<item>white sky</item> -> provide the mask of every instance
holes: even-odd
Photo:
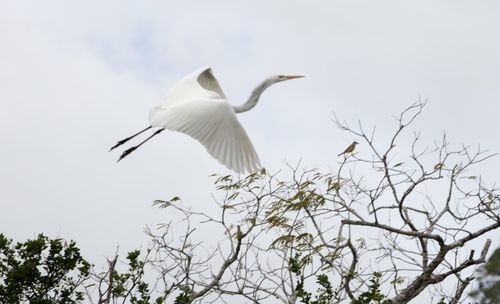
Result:
[[[430,102],[415,127],[429,145],[446,131],[452,143],[478,144],[495,152],[500,152],[499,126],[500,102],[500,1],[201,1],[0,1],[0,139],[0,231],[15,240],[34,236],[39,232],[76,240],[88,258],[97,263],[115,251],[118,244],[124,252],[147,242],[142,227],[161,222],[165,214],[150,206],[153,200],[178,196],[198,210],[214,209],[210,195],[213,191],[210,173],[230,173],[209,155],[201,145],[184,135],[167,132],[153,140],[119,164],[114,163],[120,154],[106,152],[116,141],[146,126],[149,109],[158,103],[172,82],[201,66],[211,66],[230,100],[236,104],[243,102],[255,84],[273,74],[305,74],[307,78],[278,84],[267,91],[256,108],[240,117],[264,165],[273,172],[283,168],[285,162],[296,163],[300,158],[305,167],[336,168],[335,156],[355,138],[337,130],[331,120],[333,110],[340,117],[349,121],[360,119],[368,126],[376,125],[381,137],[394,129],[391,117],[421,96]],[[482,167],[484,176],[492,182],[500,180],[500,160],[498,156]]]

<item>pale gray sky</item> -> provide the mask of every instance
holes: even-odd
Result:
[[[40,232],[77,240],[85,255],[96,262],[113,253],[119,244],[124,251],[145,243],[142,227],[161,222],[164,215],[150,205],[153,200],[181,196],[185,202],[200,210],[213,208],[210,195],[213,191],[210,174],[230,172],[209,156],[201,145],[185,135],[166,132],[119,164],[114,163],[119,154],[106,152],[116,141],[146,126],[149,109],[158,103],[172,82],[201,66],[211,66],[230,100],[235,104],[242,103],[256,83],[268,76],[281,73],[304,74],[307,78],[279,84],[268,89],[256,109],[239,116],[264,165],[273,172],[283,168],[285,162],[296,163],[300,158],[304,167],[335,168],[337,159],[333,157],[354,139],[338,130],[331,121],[333,110],[341,118],[351,121],[361,119],[367,126],[376,125],[381,138],[393,129],[393,120],[389,118],[421,96],[430,100],[415,128],[422,131],[423,140],[431,144],[446,131],[452,143],[475,144],[499,153],[500,73],[500,1],[196,1],[0,1],[0,136],[2,143],[0,162],[0,231],[15,239],[31,237]],[[500,180],[500,158],[490,160],[482,173],[492,182]]]

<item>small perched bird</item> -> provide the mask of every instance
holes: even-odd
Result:
[[[154,133],[138,144],[124,151],[118,160],[119,161],[134,151],[149,140],[166,129],[184,133],[199,141],[215,159],[228,168],[238,173],[251,172],[261,167],[260,161],[246,132],[237,119],[236,114],[245,112],[255,107],[262,93],[272,85],[284,81],[305,77],[300,75],[277,75],[269,77],[257,85],[246,102],[237,106],[230,105],[217,80],[212,73],[212,69],[207,67],[195,71],[173,85],[162,103],[151,110],[149,117],[149,125],[144,129],[128,137],[117,142],[111,149],[111,151],[152,128]]]
[[[355,150],[356,146],[359,143],[355,141],[347,147],[342,153],[338,154],[338,156],[340,156],[344,154],[351,153]]]
[[[434,166],[434,170],[439,170],[443,169],[444,165],[444,164],[440,162],[438,163]]]

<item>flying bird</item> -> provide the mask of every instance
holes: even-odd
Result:
[[[212,68],[203,68],[193,72],[173,85],[168,92],[163,102],[151,110],[149,116],[149,126],[142,130],[128,137],[117,142],[110,151],[122,145],[137,136],[151,129],[155,132],[137,145],[125,150],[117,161],[121,160],[146,142],[166,129],[184,133],[199,141],[215,159],[228,168],[238,173],[251,172],[261,167],[260,161],[248,136],[235,114],[248,111],[255,107],[261,95],[267,88],[276,83],[292,79],[304,77],[299,75],[278,75],[269,77],[257,85],[246,102],[238,106],[231,106],[212,72]]]
[[[340,156],[344,154],[351,153],[355,150],[356,146],[359,143],[355,141],[347,147],[342,153],[338,154],[338,156]]]

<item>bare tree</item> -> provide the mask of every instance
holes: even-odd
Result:
[[[264,170],[239,178],[230,175],[216,177],[214,199],[219,207],[215,213],[197,212],[186,206],[177,197],[168,201],[156,201],[157,205],[168,210],[172,217],[169,223],[146,230],[152,241],[148,264],[158,275],[154,290],[161,291],[162,300],[179,303],[407,303],[424,293],[435,296],[434,302],[460,303],[478,265],[484,263],[491,241],[483,237],[500,227],[500,197],[498,188],[487,185],[476,171],[476,165],[495,155],[478,147],[461,146],[453,149],[444,136],[433,148],[420,148],[420,133],[409,134],[408,129],[424,108],[426,102],[417,102],[403,111],[396,119],[397,127],[387,142],[375,138],[375,129],[367,133],[360,122],[355,128],[334,118],[338,127],[354,136],[360,143],[359,149],[341,156],[335,172],[323,172],[292,167],[286,172],[270,175]]]

